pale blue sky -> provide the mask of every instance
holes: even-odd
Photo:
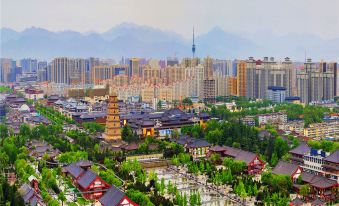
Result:
[[[52,31],[73,30],[83,32],[92,31],[103,32],[123,22],[131,22],[142,25],[146,25],[166,30],[171,30],[183,35],[188,38],[191,36],[192,26],[195,26],[198,33],[204,33],[217,25],[226,31],[238,33],[247,36],[261,32],[270,32],[281,35],[290,33],[305,34],[312,34],[326,39],[339,37],[339,0],[165,0],[51,0],[1,0],[1,27],[8,27],[19,31],[32,26],[45,28]]]

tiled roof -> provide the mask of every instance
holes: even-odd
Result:
[[[243,161],[247,164],[251,162],[257,155],[254,153],[250,152],[235,148],[226,146],[226,151],[224,153],[225,155],[233,157],[236,160]]]
[[[311,204],[311,206],[321,206],[325,205],[325,202],[318,198],[314,200]]]
[[[210,147],[210,149],[208,150],[215,152],[222,152],[226,150],[226,147],[217,145],[216,146]]]
[[[87,188],[98,176],[97,174],[92,171],[92,170],[88,169],[78,180],[77,183],[83,188]]]
[[[99,200],[100,203],[105,206],[118,206],[119,204],[125,196],[125,194],[113,185],[111,187]]]
[[[324,161],[328,161],[334,163],[339,163],[339,150],[337,150],[331,154],[323,159]]]
[[[75,178],[78,178],[84,171],[83,169],[75,165],[77,164],[73,163],[65,167],[65,170],[71,175]]]
[[[298,197],[297,197],[291,201],[290,204],[291,205],[296,206],[300,206],[304,204],[302,200]]]
[[[195,139],[195,140],[187,145],[189,146],[187,147],[192,148],[206,147],[210,147],[208,146],[212,145],[205,140],[201,139]]]
[[[37,193],[34,190],[31,186],[27,184],[23,184],[18,190],[23,199],[27,206],[28,205],[34,206],[38,205],[38,202],[41,205],[46,205],[40,200],[42,200],[41,196]]]
[[[300,144],[299,146],[289,151],[289,152],[293,154],[304,155],[308,153],[309,153],[310,149],[310,147],[306,144]]]
[[[202,139],[193,138],[187,135],[183,135],[178,138],[180,139],[171,139],[171,141],[172,141],[185,146],[186,144],[188,148],[206,147],[208,147],[211,145],[206,140]]]
[[[89,167],[93,165],[93,162],[89,160],[81,160],[75,163],[77,165],[75,166],[82,167]]]
[[[131,142],[133,143],[130,143],[123,148],[126,150],[137,150],[139,147],[137,143],[135,142]]]
[[[279,162],[273,170],[272,173],[275,174],[282,174],[291,176],[298,168],[299,166],[296,164],[295,164],[280,160]]]
[[[315,175],[307,172],[302,172],[301,176],[303,181],[309,183],[311,186],[323,189],[329,188],[334,186],[338,183],[334,180],[331,180],[325,177],[319,175]]]

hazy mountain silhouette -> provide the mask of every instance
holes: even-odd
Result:
[[[0,44],[2,57],[10,57],[16,59],[27,57],[34,57],[40,59],[51,59],[58,56],[81,57],[88,57],[92,56],[96,57],[120,59],[122,56],[127,57],[135,56],[140,57],[166,58],[167,56],[190,57],[192,40],[184,38],[175,32],[156,29],[148,26],[142,26],[130,23],[123,23],[105,32],[101,33],[93,32],[81,33],[69,30],[60,32],[53,32],[40,28],[33,27],[20,32],[5,28],[1,28],[1,40]],[[306,50],[308,56],[317,59],[339,60],[339,38],[330,40],[324,40],[318,37],[310,35],[299,35],[291,34],[283,36],[276,36],[271,33],[261,33],[245,38],[240,35],[225,31],[218,27],[216,27],[206,33],[197,35],[196,40],[197,49],[196,55],[202,57],[209,55],[218,58],[228,59],[237,58],[272,56],[279,58],[287,56],[291,57],[292,59],[303,60]]]

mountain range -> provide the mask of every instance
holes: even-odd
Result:
[[[165,58],[169,56],[186,57],[191,57],[192,39],[187,39],[172,31],[166,31],[147,26],[142,26],[131,23],[122,23],[103,33],[93,32],[82,33],[69,30],[58,32],[49,31],[45,29],[33,27],[24,30],[20,32],[7,28],[1,28],[0,44],[1,50],[1,57],[8,57],[16,59],[30,57],[48,60],[58,56],[81,57],[94,57],[119,59],[123,56],[126,57]],[[265,56],[273,56],[279,59],[289,56],[293,60],[298,60],[303,61],[306,55],[316,60],[339,60],[339,38],[326,40],[316,36],[312,35],[291,34],[278,36],[269,32],[262,32],[246,36],[246,37],[232,32],[226,31],[218,27],[215,27],[206,33],[196,35],[195,43],[196,45],[196,56],[203,57],[209,55],[215,58],[226,59],[232,59],[236,58],[241,59],[251,56],[258,58]]]

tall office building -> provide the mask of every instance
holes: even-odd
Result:
[[[27,59],[22,59],[20,60],[20,64],[22,68],[23,72],[36,72],[38,68],[38,63],[37,59],[25,58]]]
[[[47,61],[39,61],[37,66],[37,70],[46,69],[48,64]]]

